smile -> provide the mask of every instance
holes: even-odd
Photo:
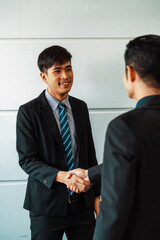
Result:
[[[59,85],[66,85],[71,83],[71,81],[68,81],[64,82],[60,82]]]

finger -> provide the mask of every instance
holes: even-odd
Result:
[[[73,191],[77,193],[80,193],[81,192],[79,188],[73,187]]]
[[[70,190],[73,191],[74,191],[74,186],[70,186]]]
[[[77,187],[76,189],[76,193],[81,193],[81,192]]]
[[[85,180],[84,184],[88,186],[91,185],[93,184],[89,181],[87,181]]]
[[[77,182],[83,185],[85,184],[85,182],[83,178],[79,177],[77,177],[76,180]]]
[[[82,189],[86,186],[85,185],[78,182],[77,182],[73,184],[73,187],[77,188],[81,190],[84,190]]]
[[[72,192],[73,190],[73,186],[67,186],[67,188],[71,190]]]
[[[80,193],[80,190],[74,186],[71,186],[70,189],[72,191],[77,192],[75,193]]]
[[[67,175],[67,179],[70,179],[72,177],[72,173],[69,171]]]
[[[71,185],[77,188],[81,191],[83,192],[88,190],[92,185],[91,182],[89,182],[83,181],[83,178],[81,182],[81,179],[79,182],[79,179],[74,180],[76,179],[73,180],[75,181],[72,181]]]
[[[86,181],[90,182],[90,180],[88,176],[87,176],[83,179]]]
[[[78,177],[85,178],[86,176],[86,175],[83,169],[77,168],[71,171],[73,173]]]

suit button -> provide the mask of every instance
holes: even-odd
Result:
[[[47,184],[47,182],[44,178],[44,181],[43,181],[46,186]]]

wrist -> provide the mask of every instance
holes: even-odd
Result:
[[[65,183],[67,172],[65,171],[59,171],[56,176],[55,181],[56,182]]]

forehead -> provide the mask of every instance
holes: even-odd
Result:
[[[51,69],[52,67],[52,69],[57,68],[64,68],[71,67],[71,62],[69,61],[63,64],[57,64],[59,63],[52,65]]]

